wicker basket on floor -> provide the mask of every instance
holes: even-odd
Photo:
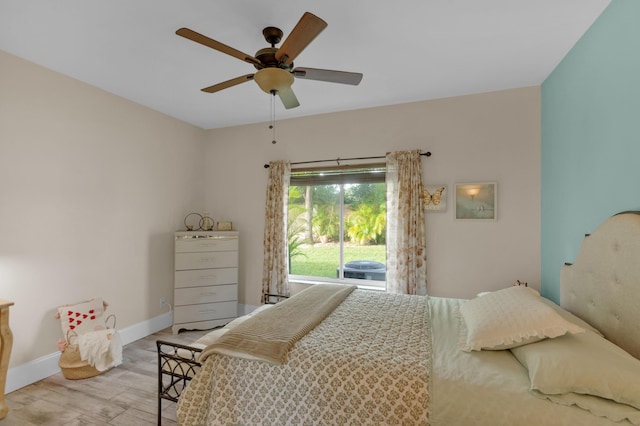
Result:
[[[58,364],[61,369],[63,376],[67,379],[75,380],[88,378],[96,376],[103,373],[92,366],[85,360],[81,360],[80,351],[77,344],[68,344],[66,348],[61,355]]]
[[[75,343],[71,343],[72,336],[76,342],[77,342],[77,334],[69,330],[66,337],[67,345],[65,349],[62,353],[59,359],[58,364],[61,369],[63,375],[66,379],[75,380],[88,378],[97,376],[109,370],[100,371],[93,366],[89,365],[88,361],[81,359],[80,351],[77,343]],[[108,328],[115,328],[116,319],[114,315],[110,315],[106,320],[113,319],[113,326]]]

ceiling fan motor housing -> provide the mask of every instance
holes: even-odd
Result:
[[[267,48],[263,48],[256,52],[255,57],[257,59],[261,62],[262,66],[258,65],[254,65],[256,69],[268,68],[272,67],[281,68],[288,71],[293,67],[293,63],[289,64],[280,64],[275,55],[279,48],[273,47],[269,47]]]

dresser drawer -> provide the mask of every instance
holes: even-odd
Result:
[[[228,285],[223,285],[204,287],[182,288],[175,290],[174,297],[174,303],[176,307],[183,305],[190,305],[217,302],[230,301],[237,301],[237,284],[226,284]]]
[[[196,287],[225,284],[234,284],[238,283],[238,268],[219,268],[217,269],[207,269],[189,270],[175,271],[175,289],[187,287]]]
[[[231,237],[221,237],[219,238],[205,238],[183,239],[176,239],[175,244],[175,252],[198,252],[221,251],[238,251],[238,239]]]
[[[201,253],[175,253],[175,269],[179,270],[202,269],[213,268],[234,267],[238,266],[238,252],[203,252]]]
[[[209,303],[196,305],[176,306],[174,310],[174,323],[178,324],[181,323],[204,321],[221,318],[235,318],[237,315],[237,301],[228,301],[226,302]]]

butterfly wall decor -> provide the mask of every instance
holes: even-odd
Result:
[[[424,207],[427,212],[431,211],[435,211],[440,212],[446,211],[446,185],[425,185],[423,191],[423,201]]]

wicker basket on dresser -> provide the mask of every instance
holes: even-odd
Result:
[[[181,330],[204,330],[223,325],[237,317],[238,291],[238,241],[239,233],[235,231],[198,231],[194,232],[175,232],[175,239],[174,320],[172,331],[175,335]]]

